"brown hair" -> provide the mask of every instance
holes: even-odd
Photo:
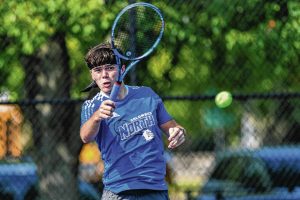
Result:
[[[86,62],[89,69],[91,69],[95,67],[107,64],[116,64],[116,59],[110,43],[103,43],[94,47],[89,50],[85,57],[85,62]]]

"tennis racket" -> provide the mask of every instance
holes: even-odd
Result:
[[[125,76],[129,70],[144,58],[151,54],[158,45],[162,37],[164,30],[165,23],[162,15],[159,9],[153,5],[148,3],[139,2],[127,6],[119,13],[114,21],[112,28],[111,37],[111,42],[112,48],[116,58],[116,62],[118,66],[118,77],[113,87],[109,98],[114,102],[117,98],[121,84]],[[121,69],[121,60],[131,62],[122,73]]]

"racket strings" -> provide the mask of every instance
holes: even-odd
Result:
[[[142,56],[147,53],[148,50],[152,48],[159,37],[160,33],[163,28],[163,22],[160,16],[156,11],[151,8],[142,6],[138,6],[130,9],[125,12],[121,15],[114,31],[114,40],[115,46],[119,49],[119,53],[126,57],[130,59],[134,59]]]

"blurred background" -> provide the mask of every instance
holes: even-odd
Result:
[[[157,51],[137,66],[127,77],[125,82],[130,85],[143,85],[152,87],[163,99],[169,113],[186,128],[188,135],[186,143],[174,151],[166,151],[166,158],[168,162],[167,180],[170,186],[170,199],[228,199],[236,197],[255,199],[252,195],[267,197],[274,193],[280,199],[286,199],[287,195],[293,195],[296,199],[300,199],[300,151],[298,146],[300,139],[300,3],[296,0],[232,0],[228,1],[216,0],[158,0],[149,2],[160,8],[165,18],[166,24],[165,33]],[[0,6],[0,182],[0,199],[63,199],[100,199],[102,188],[101,178],[103,170],[101,155],[94,143],[83,145],[79,137],[80,119],[80,111],[83,101],[97,92],[81,93],[80,91],[91,82],[90,73],[84,62],[84,57],[88,49],[101,42],[110,40],[110,32],[113,21],[120,10],[127,5],[137,1],[93,0],[26,0],[3,0]],[[232,104],[225,108],[217,107],[214,100],[217,93],[225,90],[231,92],[233,99]]]

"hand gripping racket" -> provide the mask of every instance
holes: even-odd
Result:
[[[111,43],[113,51],[115,55],[118,68],[118,77],[113,87],[110,95],[110,99],[114,101],[116,100],[118,95],[121,84],[124,78],[128,71],[142,59],[152,53],[159,43],[162,37],[164,29],[164,20],[162,15],[159,9],[151,4],[147,3],[140,2],[138,3],[130,4],[121,11],[117,16],[114,22],[112,27],[111,38]],[[121,59],[124,60],[131,62],[122,73],[121,70]]]

